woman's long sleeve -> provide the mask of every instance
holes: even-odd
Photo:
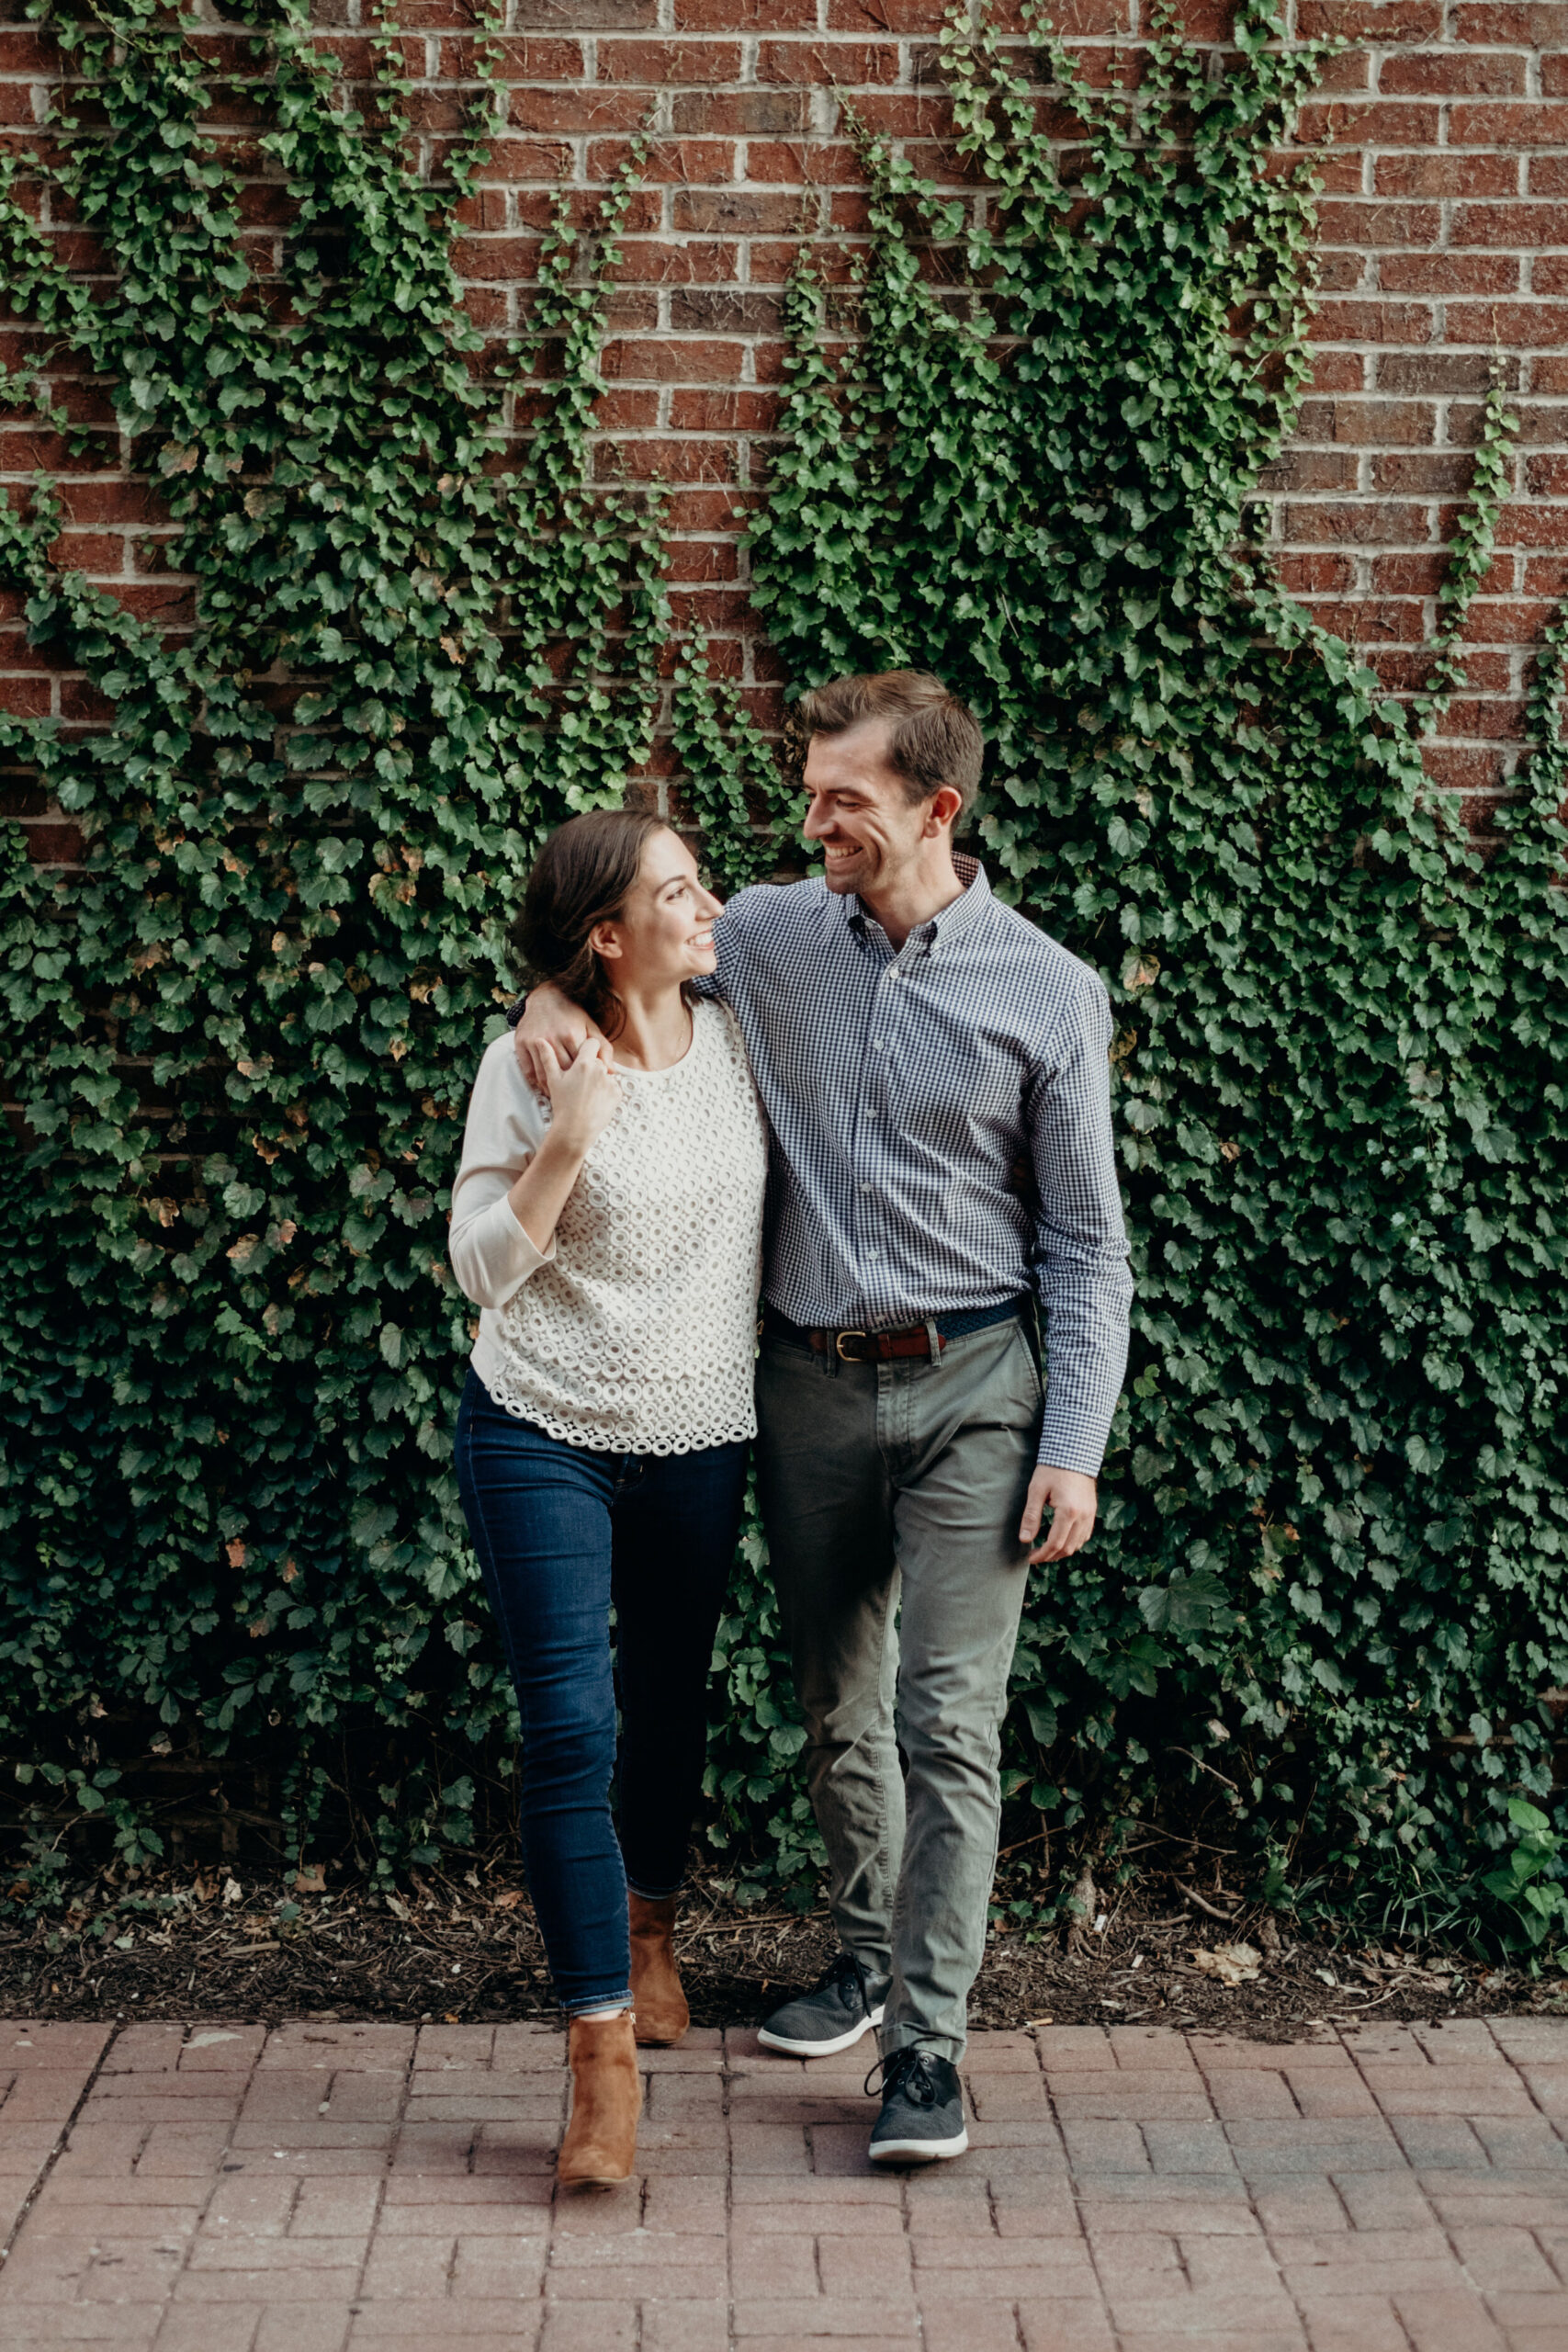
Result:
[[[487,1050],[470,1098],[459,1170],[452,1192],[448,1256],[458,1284],[467,1297],[482,1308],[502,1308],[534,1273],[555,1258],[555,1240],[541,1253],[512,1211],[508,1194],[547,1133],[547,1117],[517,1068],[510,1032]]]

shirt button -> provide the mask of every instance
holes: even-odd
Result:
[[[873,1184],[869,1182],[863,1182],[860,1187],[862,1193],[871,1193],[874,1188]]]
[[[874,1050],[880,1052],[884,1049],[886,1041],[880,1037],[873,1041]]]

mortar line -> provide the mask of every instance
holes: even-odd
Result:
[[[1067,2164],[1067,2178],[1080,2234],[1100,2299],[1108,2331],[1119,2349],[1122,2341],[1122,2332],[1111,2310],[1094,2243],[1089,2238],[1083,2222],[1077,2174],[1066,2139],[1065,2127],[1057,2110],[1044,2057],[1036,2036],[1035,2052],[1049,2118],[1058,2135]],[[1121,2070],[1112,2052],[1112,2063],[1116,2072]]]
[[[726,2294],[726,2341],[732,2346],[736,2334],[736,2308],[733,2230],[734,2219],[734,2168],[730,2085],[732,2077],[729,2044],[730,2027],[720,2027],[720,2068],[721,2110],[726,2128],[724,2203]]]
[[[90,2069],[86,2082],[38,2172],[0,2250],[0,2277],[27,2219],[49,2180],[68,2141],[69,2136],[102,2072],[105,2062],[118,2041],[120,2028],[117,2025],[110,2032]]]

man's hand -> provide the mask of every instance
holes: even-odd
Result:
[[[580,1006],[548,983],[530,993],[523,1015],[514,1031],[514,1047],[521,1072],[541,1096],[549,1096],[551,1080],[570,1067],[585,1039],[602,1040],[602,1034]],[[541,1047],[550,1047],[552,1058],[547,1062]]]
[[[1032,1476],[1020,1530],[1020,1541],[1031,1545],[1028,1566],[1062,1559],[1080,1550],[1093,1531],[1097,1508],[1097,1483],[1087,1475],[1041,1464]],[[1049,1508],[1054,1513],[1043,1543],[1036,1543],[1043,1514]]]

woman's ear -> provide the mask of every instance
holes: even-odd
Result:
[[[597,956],[605,960],[618,960],[624,953],[615,924],[605,922],[595,926],[589,935],[588,944]]]

